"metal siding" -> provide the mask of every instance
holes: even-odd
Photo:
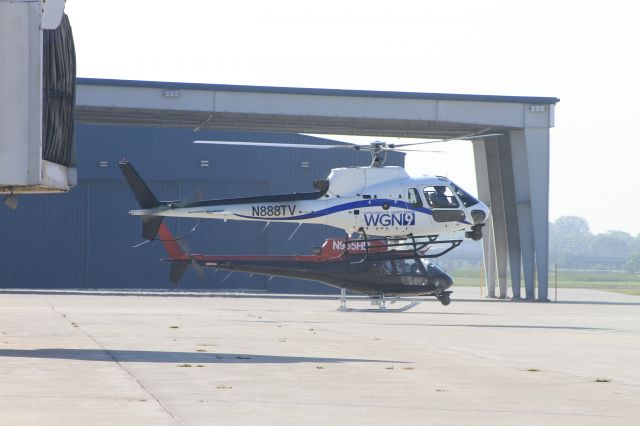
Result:
[[[136,248],[130,247],[142,241],[140,219],[127,214],[135,202],[124,181],[106,180],[89,180],[88,184],[89,188],[89,218],[86,232],[88,241],[87,274],[87,286],[94,289],[115,288],[167,288],[166,279],[158,265],[158,259],[164,256],[161,245],[152,243]],[[172,184],[167,182],[151,181],[150,184],[157,188],[158,193],[170,193]],[[148,264],[151,257],[156,260],[152,265]]]
[[[18,209],[13,211],[0,204],[0,225],[2,229],[2,237],[0,241],[0,251],[2,255],[2,272],[0,280],[0,288],[83,288],[85,284],[84,267],[86,256],[86,242],[84,236],[86,225],[86,208],[87,186],[81,183],[69,194],[50,194],[35,196],[20,196]]]
[[[307,178],[316,179],[326,177],[332,167],[370,164],[370,155],[366,152],[334,150],[326,151],[253,147],[219,146],[200,144],[193,144],[193,140],[254,141],[304,143],[316,142],[335,143],[329,140],[302,135],[249,132],[215,131],[203,131],[195,133],[188,129],[156,128],[117,126],[79,125],[78,130],[79,160],[78,179],[122,179],[116,164],[119,159],[126,159],[132,162],[146,180],[196,180],[201,179],[248,180],[283,180],[290,184]],[[403,154],[392,153],[389,158],[389,165],[402,164]],[[312,172],[300,167],[300,161],[310,161]],[[200,167],[200,160],[209,160],[209,167]],[[290,186],[272,188],[280,191],[289,192]],[[108,167],[98,167],[99,161],[108,161]],[[305,185],[305,190],[310,190],[311,180]]]
[[[4,258],[2,288],[174,289],[169,280],[169,266],[158,261],[167,255],[158,241],[136,248],[130,247],[142,241],[140,219],[126,213],[137,206],[115,163],[123,157],[131,161],[159,199],[212,198],[312,191],[312,180],[325,178],[333,167],[370,164],[370,154],[355,151],[252,148],[193,144],[193,139],[261,141],[303,143],[331,141],[304,135],[250,132],[210,131],[195,132],[187,129],[86,125],[78,125],[77,129],[78,153],[78,185],[71,193],[61,195],[21,196],[18,211],[0,208],[0,223],[3,227],[4,236],[0,244]],[[193,253],[216,254],[309,254],[312,246],[320,246],[328,236],[342,236],[342,231],[319,225],[304,225],[288,240],[297,225],[273,223],[263,232],[264,223],[202,220],[196,230],[185,239]],[[308,281],[258,276],[235,272],[225,279],[229,272],[208,270],[206,280],[200,280],[194,271],[188,270],[179,286],[186,289],[247,289],[286,293],[336,293],[334,288]],[[176,237],[186,234],[197,222],[189,219],[171,218],[165,220]],[[387,160],[389,165],[403,165],[404,155],[392,152]],[[209,160],[209,167],[200,167],[200,160]],[[300,167],[300,161],[309,161],[309,168]],[[99,167],[99,161],[108,161],[108,167]]]

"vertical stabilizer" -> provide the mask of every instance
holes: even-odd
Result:
[[[120,161],[118,164],[123,175],[132,192],[142,209],[152,209],[161,205],[161,204],[135,169],[128,161]],[[162,216],[146,215],[142,216],[143,226],[142,235],[144,239],[151,240],[155,239],[163,219]]]

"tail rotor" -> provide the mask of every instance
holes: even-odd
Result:
[[[175,240],[176,244],[180,247],[186,257],[190,258],[190,265],[196,272],[200,280],[206,280],[206,274],[204,269],[194,256],[187,243],[185,240]],[[187,265],[186,263],[182,263],[184,264],[186,269]]]

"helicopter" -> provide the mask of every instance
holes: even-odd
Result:
[[[386,301],[394,302],[405,296],[433,296],[445,306],[449,305],[453,279],[438,265],[431,260],[448,252],[460,244],[460,240],[429,242],[420,242],[413,239],[404,240],[399,238],[353,239],[328,238],[321,247],[315,247],[310,255],[272,255],[262,256],[212,255],[192,254],[182,238],[174,238],[166,224],[162,223],[159,228],[158,237],[170,257],[161,260],[170,263],[170,281],[177,285],[187,269],[192,266],[203,279],[205,268],[230,271],[223,281],[235,271],[248,273],[301,279],[321,282],[341,290],[339,311],[364,311],[403,312],[422,302],[421,298],[410,299],[409,303],[399,308],[387,308]],[[377,308],[365,309],[348,308],[346,304],[346,290],[367,296]],[[433,253],[433,247],[439,244],[441,249]]]
[[[216,141],[194,141],[198,143],[282,148],[323,149],[346,149],[370,151],[373,163],[367,167],[333,168],[327,178],[313,181],[315,192],[192,201],[159,201],[130,163],[124,160],[117,163],[142,209],[129,211],[129,214],[143,217],[143,237],[148,240],[154,239],[164,217],[176,217],[255,221],[297,223],[299,228],[302,224],[323,224],[342,229],[348,234],[357,233],[365,237],[407,236],[432,238],[439,235],[465,231],[465,237],[475,240],[482,239],[482,228],[490,213],[488,206],[444,176],[411,177],[401,166],[383,166],[387,153],[392,150],[411,151],[410,146],[453,140],[471,140],[496,134],[474,133],[448,139],[401,144],[393,144],[375,141],[368,145],[345,144],[339,145],[325,145]]]

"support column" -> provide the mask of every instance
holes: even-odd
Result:
[[[501,171],[497,137],[492,137],[484,140],[487,160],[490,197],[491,201],[491,213],[493,220],[493,226],[494,242],[499,292],[499,298],[507,298],[507,275],[508,253],[504,198],[502,189],[503,185],[501,177]]]
[[[498,148],[503,197],[507,239],[509,266],[512,288],[512,295],[514,299],[521,299],[521,251],[518,224],[517,209],[514,178],[511,149],[511,142],[508,134],[498,137]]]
[[[485,275],[485,282],[488,298],[495,298],[496,272],[496,263],[493,224],[493,216],[491,213],[483,230],[483,240],[482,238]],[[485,145],[484,140],[478,140],[473,142],[474,156],[476,175],[478,198],[491,209],[491,201],[489,188],[488,167]]]
[[[529,167],[529,183],[531,199],[531,210],[535,252],[535,262],[538,285],[538,301],[548,301],[548,254],[549,238],[548,233],[549,197],[549,128],[528,128],[524,131],[528,165]]]
[[[510,136],[516,206],[521,253],[522,253],[522,265],[525,287],[525,299],[531,301],[535,300],[534,279],[534,251],[533,230],[530,201],[529,169],[526,152],[524,131],[509,131]]]

